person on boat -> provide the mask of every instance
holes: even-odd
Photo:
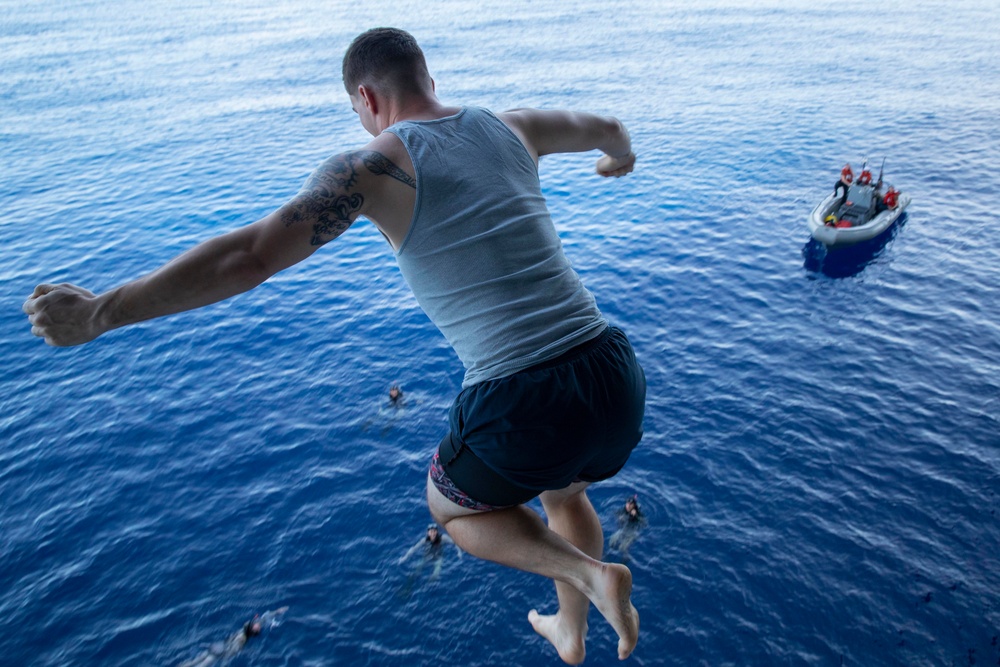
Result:
[[[843,191],[839,202],[837,206],[841,206],[846,202],[850,185],[853,181],[853,173],[850,164],[845,164],[841,172],[840,177],[835,186],[835,195],[841,190]]]
[[[861,185],[866,186],[871,184],[872,176],[871,171],[866,168],[863,168],[858,178],[858,184]]]
[[[890,186],[887,191],[883,199],[884,204],[887,209],[895,209],[898,204],[898,200],[899,192],[894,187]]]
[[[586,493],[588,485],[617,475],[642,437],[646,379],[625,333],[609,323],[565,255],[541,189],[537,160],[548,154],[600,151],[595,170],[600,177],[621,177],[633,172],[636,160],[627,128],[616,118],[580,112],[521,108],[499,113],[477,107],[448,105],[439,101],[421,49],[408,32],[379,27],[356,37],[345,54],[342,71],[351,106],[373,140],[359,149],[337,153],[319,166],[290,201],[256,222],[200,244],[152,273],[99,295],[72,284],[39,284],[23,306],[33,333],[56,347],[82,344],[118,327],[211,304],[254,288],[274,274],[305,259],[347,231],[361,215],[372,221],[386,238],[418,302],[454,348],[466,369],[462,390],[450,411],[449,428],[431,461],[426,487],[430,514],[466,553],[555,580],[559,613],[545,617],[532,610],[528,620],[568,664],[584,660],[588,606],[592,602],[618,636],[618,657],[628,658],[638,642],[639,617],[631,601],[632,573],[625,565],[601,562],[604,532]],[[526,502],[539,496],[548,524]]]
[[[887,210],[895,209],[898,204],[898,192],[890,185],[884,196],[876,200],[876,214],[880,213]]]

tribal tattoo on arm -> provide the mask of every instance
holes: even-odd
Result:
[[[364,202],[362,193],[349,193],[350,189],[357,184],[358,177],[356,167],[357,153],[346,153],[331,157],[313,172],[298,195],[286,206],[282,216],[282,222],[286,229],[297,223],[312,223],[313,234],[310,240],[311,245],[318,246],[330,242],[349,228]]]
[[[299,194],[286,206],[280,218],[286,229],[298,223],[312,223],[313,232],[310,243],[315,246],[323,245],[333,240],[349,228],[359,213],[365,201],[364,195],[359,191],[351,192],[358,184],[358,169],[361,164],[371,173],[377,175],[387,175],[411,187],[416,188],[416,181],[382,154],[374,151],[355,151],[334,156],[319,166],[306,182]]]

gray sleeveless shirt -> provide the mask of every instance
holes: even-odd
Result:
[[[607,324],[590,292],[585,288],[566,257],[542,195],[536,165],[517,136],[490,111],[469,106],[453,116],[429,121],[403,121],[386,129],[402,140],[414,165],[417,187],[416,202],[409,232],[396,254],[400,270],[423,310],[447,338],[466,368],[463,387],[508,375],[553,358],[600,334]]]

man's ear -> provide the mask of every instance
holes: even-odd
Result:
[[[358,95],[372,116],[377,115],[379,106],[374,91],[363,85],[358,85]]]

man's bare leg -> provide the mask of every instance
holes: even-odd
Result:
[[[603,553],[603,532],[598,515],[587,497],[585,490],[588,484],[581,482],[572,485],[563,490],[543,492],[540,497],[548,519],[548,527],[593,559],[600,559]],[[553,644],[563,661],[574,665],[583,662],[586,654],[585,641],[588,628],[587,619],[590,602],[588,598],[572,586],[557,580],[555,584],[559,605],[558,613],[551,615],[541,615],[533,608],[529,613],[528,618],[536,632]]]
[[[628,658],[637,643],[639,625],[638,614],[630,601],[632,583],[631,572],[624,565],[603,563],[588,555],[545,526],[538,514],[524,506],[488,512],[479,512],[462,507],[452,502],[440,493],[428,476],[428,505],[435,520],[445,528],[461,549],[475,556],[517,569],[534,573],[568,584],[588,598],[611,625],[619,636],[618,653],[620,659]]]

